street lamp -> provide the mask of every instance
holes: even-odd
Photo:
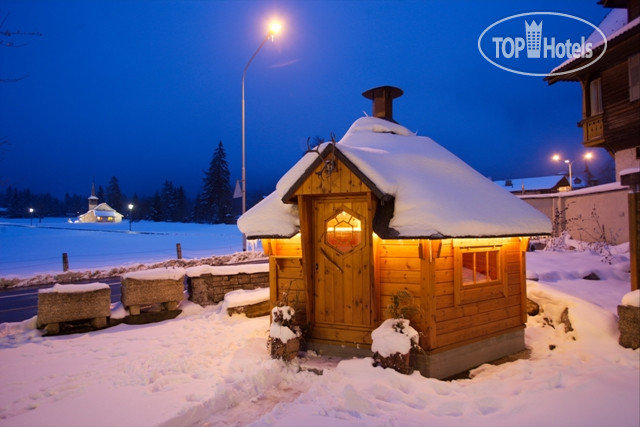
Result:
[[[564,159],[563,162],[568,165],[570,190],[574,190],[573,189],[572,166],[575,160],[573,161],[567,160],[569,159]],[[582,157],[586,160],[584,161],[589,160],[593,158],[593,154],[590,152],[588,152]],[[559,154],[555,154],[552,156],[552,160],[557,162],[561,160],[561,156]]]
[[[134,207],[134,205],[132,204],[128,204],[129,214],[129,229],[130,233],[132,229],[132,210]]]
[[[30,216],[30,226],[32,226],[33,222],[32,223],[33,218],[33,214],[34,210],[33,208],[29,208]]]
[[[242,192],[242,214],[246,213],[246,177],[245,154],[245,79],[248,67],[269,38],[273,39],[274,35],[279,33],[282,28],[281,24],[275,21],[270,24],[269,29],[265,38],[251,57],[244,68],[242,76],[242,118],[241,122],[242,130],[242,168],[241,172]],[[242,237],[242,250],[246,252],[247,242],[246,236],[243,232]]]
[[[585,166],[585,172],[587,176],[587,186],[590,186],[595,185],[596,181],[593,176],[593,175],[590,170],[588,165],[588,161],[593,159],[594,156],[593,156],[592,152],[588,152],[584,154]]]

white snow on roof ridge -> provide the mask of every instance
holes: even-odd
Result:
[[[495,180],[494,183],[501,187],[516,189],[520,189],[524,183],[525,190],[529,190],[548,189],[553,187],[565,177],[561,175],[552,175],[550,176],[520,178],[515,178],[500,180]],[[507,185],[510,180],[511,185]]]
[[[616,8],[611,10],[598,26],[598,27],[605,35],[607,42],[610,42],[622,34],[639,25],[640,23],[640,16],[628,23],[627,14],[627,10],[622,8]],[[605,44],[601,34],[595,29],[585,41],[585,45],[588,43],[592,43],[591,49],[594,50]],[[577,58],[572,56],[556,67],[549,73],[552,74],[571,63],[580,57]]]

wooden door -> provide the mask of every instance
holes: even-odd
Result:
[[[315,268],[314,281],[314,313],[313,338],[352,342],[370,343],[370,333],[373,322],[372,304],[373,300],[372,279],[372,233],[369,200],[363,196],[359,198],[320,198],[313,201],[313,248]]]

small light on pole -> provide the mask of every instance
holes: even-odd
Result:
[[[563,162],[568,165],[569,175],[570,190],[574,190],[573,189],[572,166],[575,160],[573,161],[567,160],[569,159],[564,159]],[[583,155],[583,157],[585,161],[593,159],[593,154],[592,152],[588,152]],[[552,160],[556,162],[561,161],[561,157],[559,154],[555,154],[552,156]]]
[[[570,190],[573,190],[572,168],[572,162],[567,159],[566,158],[563,162],[568,165],[569,175],[569,181],[570,187],[569,185]],[[552,156],[552,160],[557,162],[561,160],[561,158],[559,154],[555,154]]]
[[[585,161],[585,172],[587,176],[587,186],[590,186],[595,185],[596,180],[595,182],[593,175],[590,170],[589,168],[588,161],[593,159],[594,157],[593,153],[591,152],[587,152],[583,157]]]
[[[30,218],[30,223],[31,227],[33,223],[33,214],[34,210],[33,208],[29,208]]]
[[[242,130],[241,134],[242,140],[242,148],[241,152],[242,162],[241,178],[242,200],[242,214],[246,213],[246,173],[245,150],[245,80],[247,72],[249,66],[266,42],[271,38],[272,42],[275,35],[281,32],[282,26],[280,22],[274,20],[269,24],[269,28],[266,36],[262,42],[247,63],[243,71],[242,78],[242,113],[241,122]],[[246,252],[247,244],[246,236],[243,232],[242,237],[242,250]]]
[[[133,230],[132,229],[132,211],[134,207],[134,205],[132,204],[128,204],[129,214],[129,231]]]

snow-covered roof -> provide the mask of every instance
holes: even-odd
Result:
[[[523,178],[519,178],[503,180],[495,180],[494,183],[501,187],[510,191],[520,191],[523,189],[526,191],[530,191],[549,190],[554,188],[565,179],[567,186],[568,182],[564,176],[553,175],[551,176]]]
[[[417,136],[401,125],[373,117],[357,119],[341,140],[335,144],[335,153],[343,156],[370,185],[372,191],[394,209],[382,236],[377,229],[379,237],[414,238],[479,237],[548,234],[551,230],[550,221],[545,215],[498,186],[428,137]],[[290,237],[299,231],[299,220],[295,205],[286,204],[282,199],[289,195],[307,174],[318,159],[318,152],[308,152],[279,181],[274,192],[239,218],[237,227],[250,238],[271,237]],[[320,153],[329,148],[329,142],[319,146]]]
[[[613,8],[597,27],[604,33],[608,44],[623,34],[636,27],[640,26],[640,16],[628,23],[627,9],[623,8]],[[604,41],[600,32],[594,30],[585,42],[585,47],[588,43],[592,44],[591,49],[594,51],[604,45]],[[551,74],[555,73],[565,68],[570,64],[577,60],[581,56],[575,57],[571,56],[561,64],[552,70]]]

